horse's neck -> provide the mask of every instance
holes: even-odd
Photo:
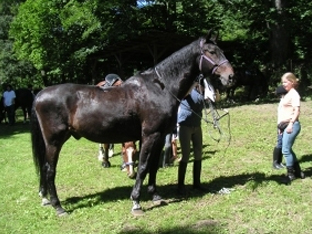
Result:
[[[191,72],[191,68],[194,66],[194,62],[200,52],[198,46],[195,46],[200,42],[196,41],[189,45],[172,54],[172,55],[167,58],[159,63],[156,67],[166,72],[167,75],[173,76],[177,77],[177,78],[186,73],[187,73]]]
[[[196,59],[199,55],[200,52],[198,46],[195,46],[200,42],[196,41],[191,44],[187,46],[176,52],[155,66],[155,70],[158,77],[173,94],[181,98],[185,95],[195,79],[199,72],[199,68],[197,66]]]

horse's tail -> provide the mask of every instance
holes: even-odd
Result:
[[[46,149],[42,133],[38,119],[38,117],[34,107],[32,109],[30,124],[31,122],[31,135],[32,147],[33,159],[36,169],[38,175],[40,175],[41,171],[45,164],[45,157]]]

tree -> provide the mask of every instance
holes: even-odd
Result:
[[[31,81],[34,75],[35,70],[31,64],[25,61],[19,61],[16,57],[12,50],[13,41],[9,39],[9,35],[8,35],[10,24],[12,21],[18,7],[19,3],[24,1],[13,0],[9,1],[0,0],[0,49],[1,47],[0,56],[0,81],[2,92],[3,90],[3,84],[9,83],[13,85],[13,87],[22,86],[26,87]]]
[[[198,0],[194,1],[184,0],[147,0],[143,1],[129,0],[108,0],[104,2],[99,0],[80,1],[76,0],[28,0],[19,7],[17,15],[11,25],[10,34],[11,38],[14,42],[14,50],[18,59],[31,62],[38,72],[45,74],[43,81],[46,86],[55,83],[72,82],[89,83],[98,77],[102,77],[113,69],[105,56],[101,57],[91,58],[95,53],[99,54],[105,47],[113,45],[117,42],[134,38],[138,38],[152,29],[195,37],[204,33],[211,28],[218,28],[222,41],[231,41],[226,48],[231,51],[230,59],[235,66],[246,65],[251,65],[263,68],[273,67],[279,77],[279,69],[289,65],[291,61],[306,59],[311,52],[309,38],[312,32],[311,28],[301,26],[298,22],[302,22],[302,25],[309,25],[312,19],[312,3],[301,0],[295,1],[278,0],[274,1],[233,0],[229,2],[224,0],[216,1]]]

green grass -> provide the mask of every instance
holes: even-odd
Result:
[[[229,134],[226,130],[220,143],[212,140],[208,133],[213,128],[203,125],[204,135],[204,153],[202,181],[205,186],[210,188],[210,192],[205,194],[197,193],[191,190],[192,176],[192,160],[187,169],[186,181],[191,195],[186,199],[180,199],[175,193],[177,178],[177,163],[172,167],[158,170],[157,181],[159,192],[168,203],[168,205],[158,207],[153,205],[146,191],[146,180],[142,190],[141,203],[146,212],[143,217],[135,218],[130,212],[132,204],[129,198],[134,181],[127,178],[125,173],[120,171],[120,145],[115,146],[115,156],[111,158],[112,167],[104,170],[97,159],[98,144],[82,139],[78,141],[71,139],[63,146],[58,165],[56,183],[62,204],[70,212],[70,216],[59,218],[51,207],[41,207],[38,195],[38,180],[32,160],[29,125],[22,124],[21,119],[15,127],[0,124],[0,195],[1,199],[0,212],[0,233],[76,233],[120,233],[131,234],[137,233],[146,234],[159,233],[163,234],[176,233],[182,234],[233,233],[296,233],[305,234],[312,233],[312,192],[311,167],[312,155],[311,151],[312,133],[312,101],[302,102],[301,117],[302,130],[296,141],[294,149],[307,176],[305,180],[297,179],[289,187],[280,183],[284,171],[272,170],[272,152],[276,139],[276,119],[277,103],[267,104],[253,104],[228,108],[230,113],[231,141],[227,149]],[[223,188],[234,189],[228,194],[217,193]],[[224,130],[227,125],[226,118],[221,120]]]

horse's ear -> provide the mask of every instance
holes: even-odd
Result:
[[[217,42],[219,35],[219,31],[215,31],[217,32],[214,34],[213,33],[213,29],[210,29],[207,34],[206,39],[207,40],[209,40],[215,43]]]
[[[211,40],[216,43],[218,39],[219,35],[219,31],[216,31],[216,34],[212,35],[210,40]]]
[[[212,29],[211,29],[207,32],[206,39],[206,40],[210,40],[212,33]]]

